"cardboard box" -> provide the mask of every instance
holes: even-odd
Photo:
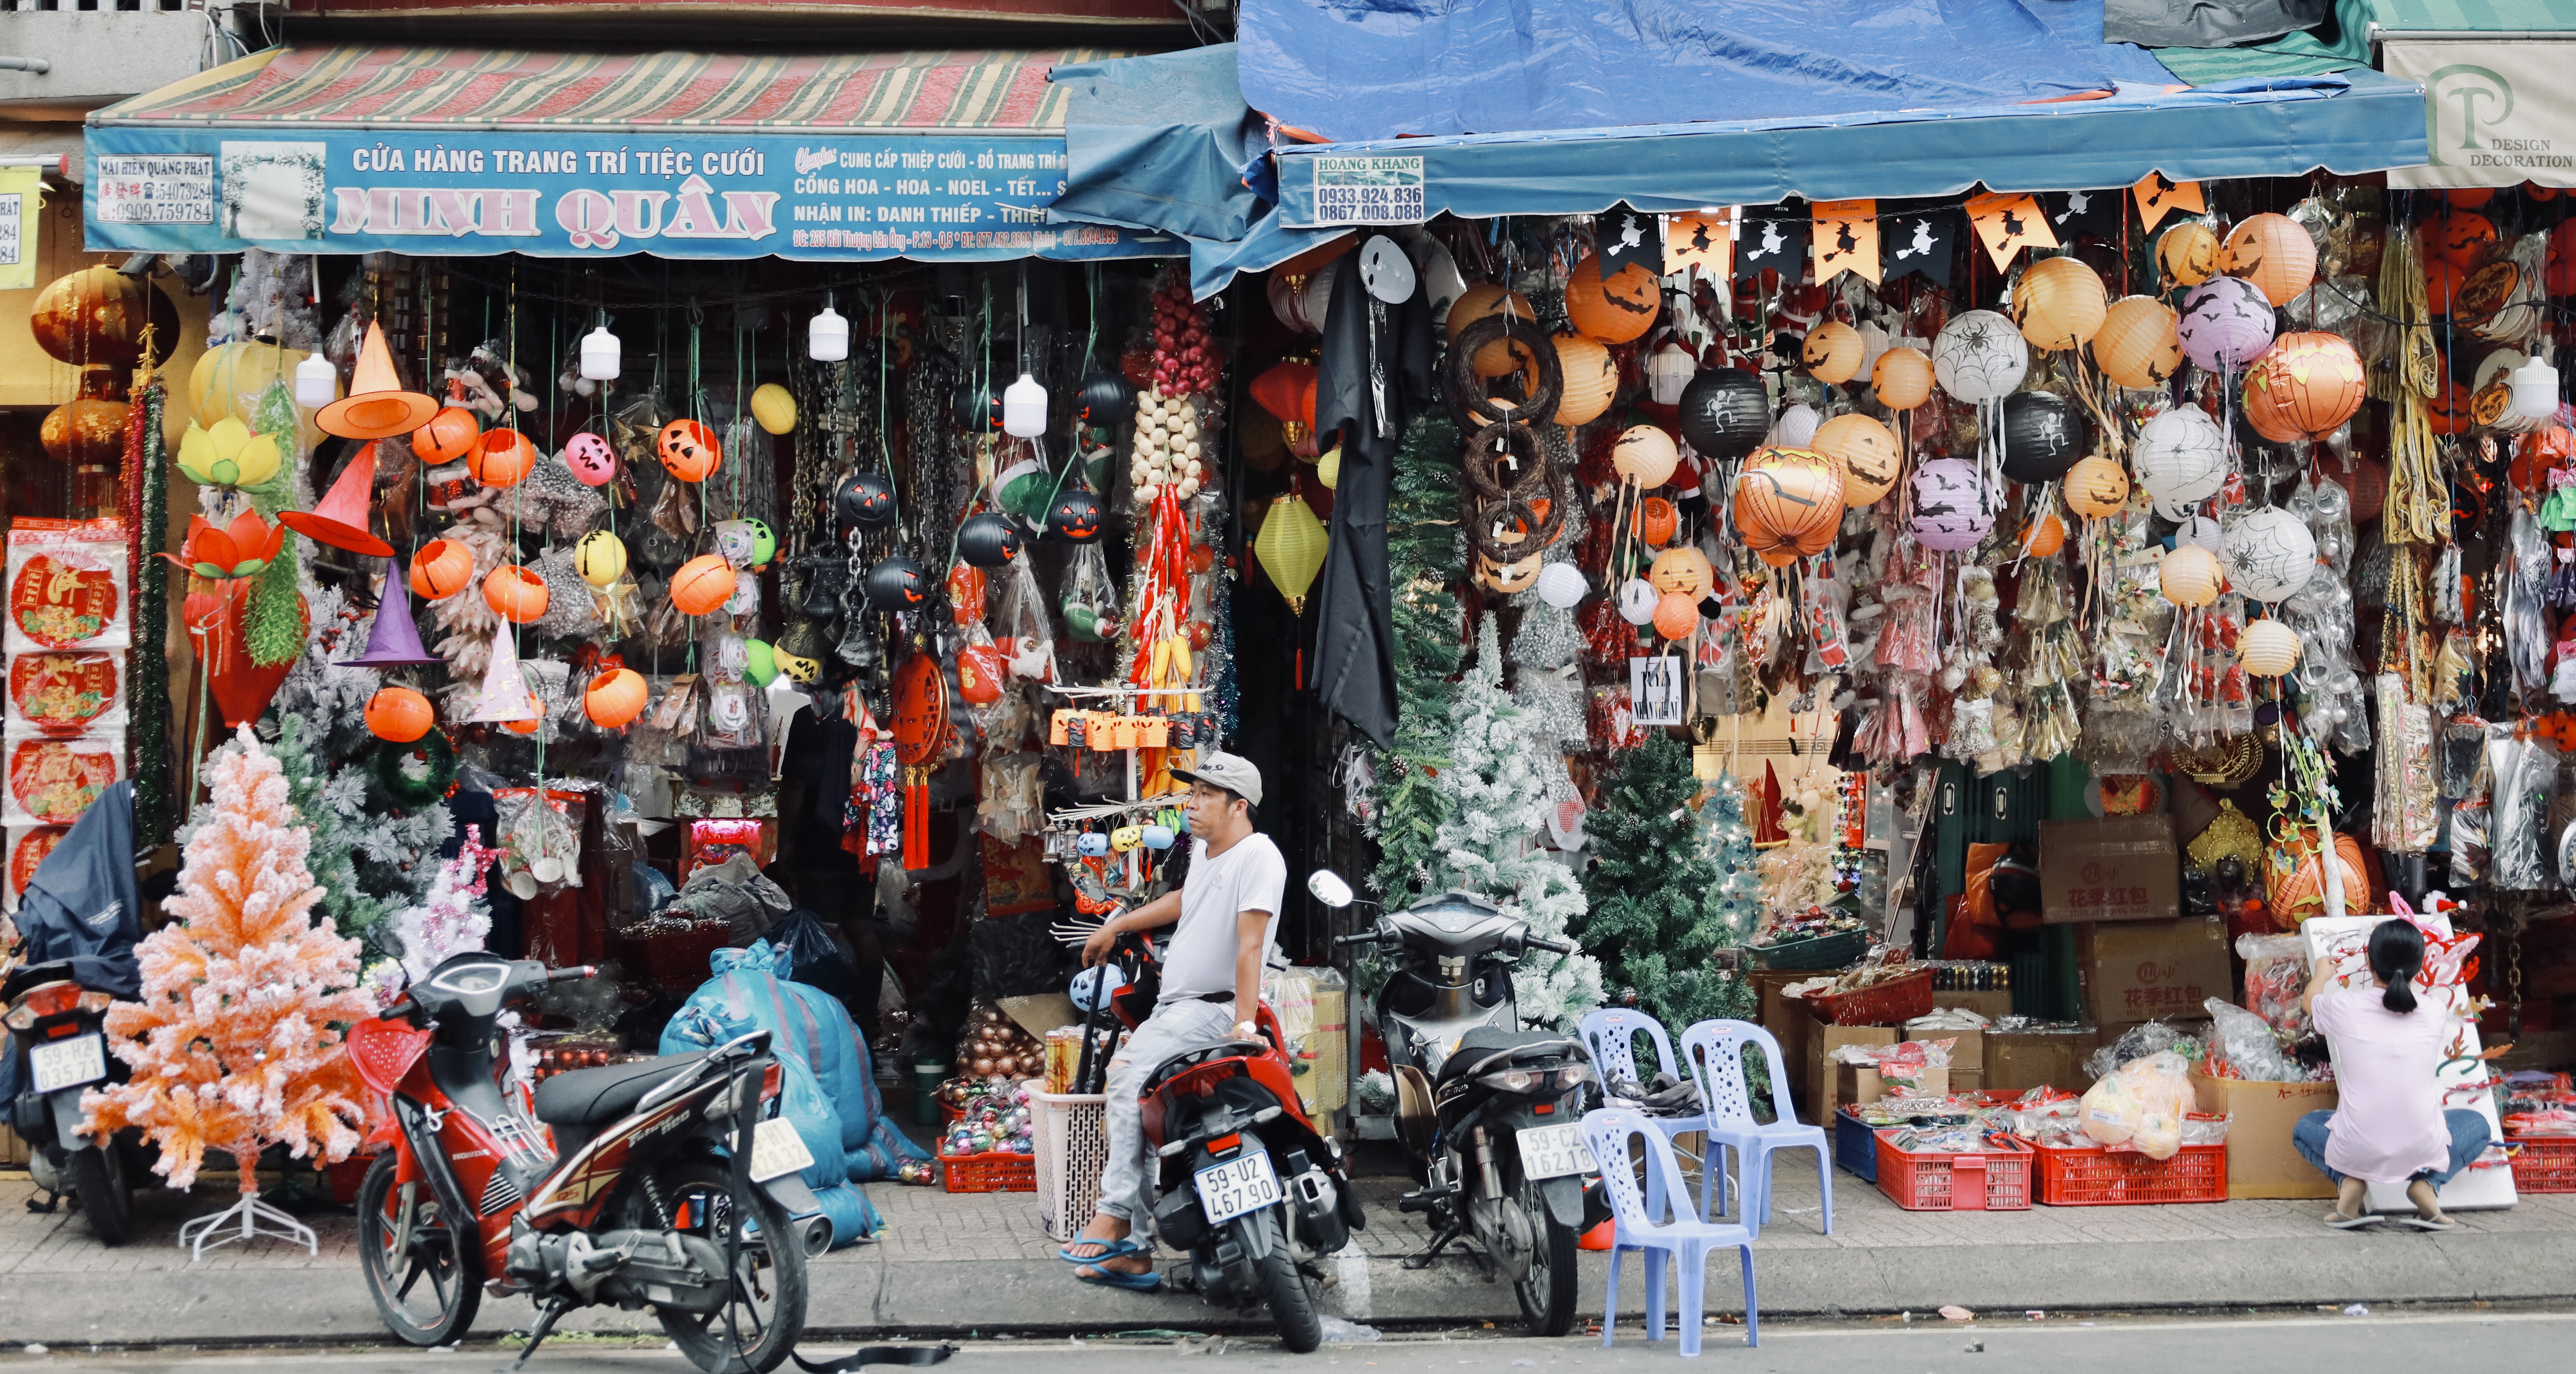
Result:
[[[2274,1082],[2211,1078],[2195,1072],[2191,1076],[2198,1111],[2231,1116],[2227,1145],[2229,1198],[2280,1199],[2335,1198],[2336,1192],[2323,1173],[2297,1154],[2290,1139],[2295,1123],[2309,1112],[2334,1109],[2338,1099],[2337,1086],[2329,1082]]]
[[[1780,1046],[1783,1068],[1793,1075],[1803,1074],[1807,1059],[1807,1043],[1817,1020],[1801,1000],[1785,997],[1780,990],[1792,983],[1819,976],[1814,971],[1762,970],[1749,974],[1760,999],[1759,1024],[1772,1035]],[[1802,1076],[1799,1087],[1803,1090],[1811,1080]],[[1802,1114],[1801,1120],[1814,1119]]]
[[[1847,1085],[1838,1073],[1847,1067],[1827,1058],[1833,1050],[1847,1044],[1882,1045],[1897,1043],[1898,1033],[1893,1027],[1846,1027],[1817,1024],[1809,1038],[1805,1078],[1810,1098],[1800,1105],[1800,1120],[1811,1124],[1831,1122],[1840,1103],[1856,1099],[1844,1094],[1857,1092],[1856,1080]],[[1871,1077],[1875,1082],[1876,1074],[1872,1068]]]
[[[2050,1086],[2080,1093],[2091,1085],[2082,1065],[2098,1044],[2098,1031],[2089,1025],[2072,1029],[2006,1032],[1990,1030],[1983,1034],[1984,1056],[1982,1090],[2018,1092],[2034,1087]]]
[[[1981,1082],[1984,1062],[1984,1032],[1969,1030],[1921,1030],[1907,1029],[1903,1037],[1910,1041],[1925,1041],[1954,1040],[1949,1068],[1951,1091],[1963,1090],[1960,1074],[1962,1070],[1972,1071]]]
[[[1935,1008],[1956,1008],[1970,1010],[1992,1020],[2013,1014],[2012,992],[2008,990],[1984,991],[1937,991],[1932,995]]]
[[[1877,1068],[1835,1063],[1837,1106],[1873,1104],[1890,1094]],[[1918,1095],[1932,1097],[1948,1095],[1953,1089],[1950,1070],[1944,1069],[1926,1069]]]
[[[2171,817],[2163,814],[2103,820],[2039,822],[2043,920],[2048,923],[2170,920],[2180,911],[2179,857]]]
[[[2080,927],[2077,934],[2078,976],[2088,1017],[2099,1026],[2130,1025],[2152,1019],[2206,1019],[2205,1001],[2212,997],[2233,1001],[2234,981],[2223,922],[2214,916],[2143,922],[2096,923]]]

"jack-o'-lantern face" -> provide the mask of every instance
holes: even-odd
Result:
[[[673,420],[660,430],[656,439],[656,454],[673,477],[683,481],[699,482],[714,474],[721,460],[721,447],[712,430],[700,422],[690,419]]]
[[[1087,490],[1071,490],[1060,494],[1050,510],[1048,521],[1050,529],[1070,542],[1087,543],[1099,538],[1102,533],[1103,508],[1099,496]]]
[[[605,438],[598,434],[583,431],[574,435],[567,441],[563,456],[567,467],[576,479],[585,486],[596,487],[604,485],[616,477],[617,467],[614,450]]]
[[[835,506],[842,521],[856,528],[879,528],[892,521],[897,513],[894,487],[882,474],[863,470],[844,478],[836,493]]]

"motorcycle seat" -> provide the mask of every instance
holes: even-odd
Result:
[[[1505,1067],[1519,1056],[1510,1052],[1543,1047],[1562,1047],[1569,1053],[1580,1053],[1564,1035],[1543,1031],[1511,1031],[1489,1026],[1481,1026],[1467,1032],[1441,1066],[1436,1081],[1443,1083],[1459,1077]]]
[[[605,1124],[627,1116],[652,1089],[688,1070],[713,1052],[703,1051],[686,1054],[665,1056],[630,1064],[566,1071],[540,1082],[534,1096],[534,1110],[538,1121],[554,1126]]]
[[[1148,1077],[1142,1091],[1150,1093],[1174,1077],[1203,1063],[1229,1058],[1259,1057],[1270,1052],[1269,1043],[1258,1040],[1230,1040],[1187,1050],[1171,1057],[1156,1067]]]

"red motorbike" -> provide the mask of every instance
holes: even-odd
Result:
[[[773,1115],[783,1073],[762,1031],[709,1051],[556,1074],[531,1093],[504,1082],[503,1008],[555,983],[593,974],[469,952],[446,960],[396,1004],[351,1030],[348,1047],[366,1084],[387,1104],[370,1143],[388,1146],[365,1175],[356,1203],[366,1283],[388,1329],[409,1345],[445,1346],[468,1332],[482,1294],[528,1294],[542,1309],[518,1364],[524,1364],[567,1310],[599,1303],[652,1312],[683,1354],[707,1374],[765,1374],[792,1354],[806,1317],[808,1253],[828,1241],[829,1228],[798,1171],[814,1162],[790,1122]]]

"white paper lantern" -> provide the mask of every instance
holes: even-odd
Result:
[[[2285,510],[2268,506],[2240,517],[2225,526],[2220,553],[2232,585],[2252,601],[2281,602],[2306,587],[2316,565],[2316,543],[2306,524]]]
[[[829,303],[809,324],[809,356],[813,361],[830,363],[845,361],[849,355],[850,325]]]
[[[1668,342],[1650,357],[1647,367],[1649,393],[1656,405],[1677,405],[1683,392],[1698,369],[1697,359],[1678,343]]]
[[[1540,598],[1549,605],[1561,609],[1570,609],[1580,603],[1588,593],[1588,582],[1578,567],[1570,563],[1557,562],[1546,565],[1540,573],[1536,588]]]
[[[2224,436],[2217,423],[2196,406],[2181,406],[2153,416],[2141,429],[2134,452],[2134,480],[2159,505],[2197,502],[2218,494],[2228,473]]]
[[[1320,334],[1326,324],[1335,284],[1342,266],[1342,259],[1336,259],[1320,268],[1310,275],[1297,300],[1297,312],[1303,325],[1303,332]]]
[[[1933,344],[1932,357],[1936,379],[1944,391],[1964,403],[1981,404],[2002,399],[2020,386],[2028,367],[2028,345],[2009,318],[1995,311],[1976,310],[1954,317],[1943,329]]]
[[[318,352],[300,361],[294,371],[293,395],[297,405],[309,410],[318,410],[331,404],[337,397],[337,374],[331,363]]]
[[[2164,555],[2159,568],[2159,585],[2166,599],[2177,606],[2188,608],[2206,607],[2216,600],[2222,589],[2223,575],[2217,555],[2194,544],[2181,544]]]
[[[1662,595],[1651,583],[1641,578],[1631,578],[1621,588],[1619,595],[1619,608],[1622,618],[1631,624],[1641,626],[1651,622]]]
[[[1045,388],[1034,379],[1032,374],[1024,371],[1003,393],[1003,426],[1006,433],[1018,438],[1033,438],[1043,435],[1047,429],[1047,394]]]
[[[594,381],[614,380],[621,374],[621,341],[603,323],[581,339],[579,350],[579,373],[582,378]]]
[[[1871,323],[1861,323],[1857,330],[1863,342],[1863,354],[1856,378],[1864,381],[1873,377],[1877,360],[1890,348],[1890,339],[1885,329]]]
[[[2511,408],[2514,414],[2530,419],[2545,419],[2553,415],[2558,407],[2559,379],[2557,370],[2535,352],[2528,363],[2513,370],[2511,377]]]
[[[2287,674],[2297,665],[2303,647],[2296,633],[2279,620],[2265,619],[2248,624],[2241,634],[2239,648],[2240,662],[2247,672],[2261,677],[2279,677]]]
[[[2222,547],[2222,528],[2216,519],[2202,515],[2193,515],[2181,520],[2174,536],[2177,546],[2192,545],[2217,553]]]
[[[1787,407],[1777,419],[1766,442],[1773,447],[1803,449],[1808,447],[1822,421],[1821,415],[1810,406],[1800,403]]]

